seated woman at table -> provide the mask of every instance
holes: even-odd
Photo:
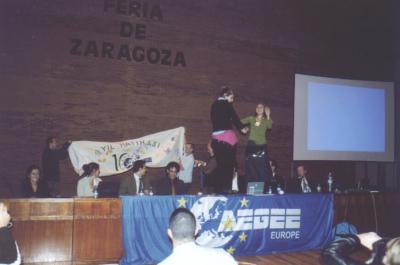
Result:
[[[77,196],[80,197],[92,197],[95,195],[95,191],[98,187],[98,186],[101,181],[100,177],[99,179],[100,171],[99,164],[92,162],[91,163],[83,165],[82,170],[83,168],[83,175],[82,173],[81,178],[78,182],[77,187]]]
[[[22,197],[27,198],[43,198],[50,197],[50,196],[46,182],[40,178],[40,171],[39,167],[35,165],[32,165],[28,168],[26,177],[23,180],[21,185],[21,189]]]

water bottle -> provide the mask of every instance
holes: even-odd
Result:
[[[151,186],[150,185],[149,191],[149,195],[152,196],[154,195],[153,191]]]
[[[311,191],[311,190],[308,184],[305,184],[305,187],[303,193],[310,193]]]
[[[333,179],[331,171],[330,173],[329,171],[327,183],[328,185],[328,192],[332,192],[333,190]]]
[[[317,186],[317,192],[319,192],[320,193],[322,189],[321,190],[321,186],[319,183]]]
[[[94,198],[97,199],[98,197],[97,185],[96,187],[95,185],[93,193],[94,194]]]

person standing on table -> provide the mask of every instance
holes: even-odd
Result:
[[[235,127],[243,133],[247,133],[248,129],[242,124],[233,107],[234,95],[233,91],[229,88],[224,86],[218,98],[214,102],[211,107],[212,137],[212,148],[214,151],[217,163],[217,166],[215,174],[216,178],[214,184],[214,188],[216,193],[227,192],[231,192],[232,179],[236,162],[236,152],[238,139],[233,129],[233,125]]]
[[[80,197],[93,197],[101,181],[100,177],[99,179],[100,173],[100,169],[99,164],[92,162],[91,163],[83,165],[82,170],[83,168],[83,175],[82,173],[81,178],[78,182],[77,187],[77,196]]]
[[[45,181],[49,184],[50,188],[50,193],[56,196],[59,195],[60,170],[59,166],[59,162],[66,159],[68,156],[68,148],[72,142],[70,141],[66,142],[60,149],[57,149],[57,141],[55,137],[49,137],[46,141],[46,145],[42,155],[42,163],[43,177]]]
[[[33,165],[28,168],[27,172],[27,176],[24,178],[22,183],[21,188],[22,197],[27,198],[46,198],[50,197],[50,195],[48,189],[47,184],[44,180],[40,178],[40,170],[38,166],[34,165]]]
[[[180,195],[184,194],[186,189],[185,187],[185,183],[177,177],[180,171],[180,165],[176,162],[170,162],[166,167],[166,176],[161,178],[158,182],[156,186],[156,190],[155,191],[157,195]]]
[[[132,169],[133,175],[131,176],[125,176],[122,180],[120,184],[119,193],[119,195],[134,195],[145,194],[145,195],[149,194],[150,186],[150,184],[148,180],[145,176],[147,171],[146,162],[143,160],[138,160],[133,163],[133,165]]]
[[[270,108],[262,103],[258,103],[256,107],[255,113],[253,116],[249,116],[241,120],[241,122],[249,127],[250,131],[245,152],[245,171],[248,182],[270,182],[271,176],[272,174],[269,162],[269,158],[267,148],[267,138],[268,130],[272,129],[273,121],[271,118],[271,113]]]
[[[231,255],[222,248],[213,248],[200,246],[195,243],[195,237],[198,232],[196,225],[196,219],[192,212],[185,208],[177,208],[171,215],[169,221],[169,226],[167,233],[171,240],[173,245],[173,249],[172,254],[158,264],[161,265],[188,265],[186,264],[195,265],[237,265],[237,263]]]
[[[11,218],[7,210],[7,206],[0,202],[0,264],[7,264],[14,265],[21,264],[21,258],[18,247],[16,242],[13,238],[11,231],[9,227],[10,227]]]
[[[315,187],[313,183],[307,175],[307,170],[304,165],[298,165],[297,168],[297,176],[294,178],[289,179],[286,185],[286,188],[287,192],[298,193],[307,193],[315,191]]]
[[[185,188],[184,193],[188,193],[189,190],[192,182],[193,175],[193,171],[195,160],[193,154],[193,145],[190,143],[186,143],[184,147],[184,154],[181,159],[180,164],[180,170],[178,174],[178,178],[182,181],[184,182],[184,184]]]

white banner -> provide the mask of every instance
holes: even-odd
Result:
[[[179,161],[183,154],[183,150],[185,129],[181,127],[178,128],[164,131],[135,139],[118,142],[103,142],[81,141],[74,141],[69,147],[68,152],[73,166],[76,173],[81,174],[83,165],[92,162],[97,162],[100,166],[100,176],[107,176],[122,173],[127,171],[131,168],[134,161],[139,160],[145,160],[148,167],[165,167],[170,161]]]

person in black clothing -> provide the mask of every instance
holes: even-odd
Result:
[[[215,175],[219,177],[214,181],[214,188],[216,193],[225,192],[230,192],[231,190],[234,167],[236,163],[236,149],[238,140],[233,129],[233,125],[235,127],[243,133],[247,133],[248,129],[240,120],[233,107],[234,95],[232,90],[227,87],[222,87],[222,90],[218,99],[213,103],[211,107],[212,137],[212,142],[211,144],[214,151],[217,164]]]
[[[159,195],[180,195],[185,193],[185,186],[183,181],[177,178],[177,175],[180,170],[180,166],[178,163],[174,162],[170,162],[166,167],[166,176],[161,178],[158,182],[156,188],[156,194]]]
[[[312,180],[308,177],[307,172],[307,170],[304,165],[298,165],[297,168],[297,176],[288,180],[286,184],[286,191],[292,193],[304,193],[315,192],[316,188]]]
[[[277,172],[278,166],[276,161],[274,160],[269,160],[269,164],[272,172],[271,179],[266,181],[265,185],[265,189],[267,192],[270,186],[271,188],[273,193],[277,193],[277,190],[278,186],[282,189],[284,189],[284,181],[282,177],[277,174]]]
[[[46,141],[46,145],[44,151],[42,155],[42,162],[43,178],[49,183],[50,187],[52,193],[56,193],[58,196],[58,185],[60,181],[60,175],[59,162],[67,158],[68,154],[68,148],[71,143],[71,141],[66,142],[60,149],[57,149],[57,140],[53,137],[49,137]]]
[[[29,167],[27,171],[27,175],[22,182],[21,189],[22,197],[27,198],[45,198],[50,197],[50,196],[46,182],[40,178],[40,170],[38,166],[34,165],[33,165]]]
[[[10,224],[11,218],[7,210],[7,207],[2,203],[0,203],[0,264],[20,264],[21,260],[17,245],[13,237],[10,229],[8,228]]]
[[[355,235],[345,235],[340,239],[333,241],[324,248],[321,254],[323,264],[328,265],[361,265],[365,264],[382,265],[380,264],[389,265],[400,265],[400,238],[396,238],[391,240],[387,239],[383,239],[373,232]],[[370,250],[372,255],[368,261],[364,263],[351,258],[350,255],[360,244]]]

